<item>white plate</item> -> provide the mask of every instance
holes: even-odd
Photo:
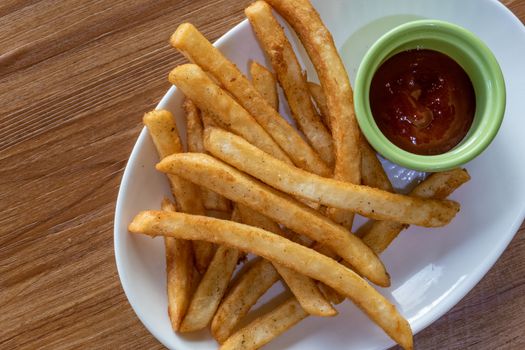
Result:
[[[525,56],[525,28],[512,13],[497,1],[483,0],[395,1],[387,0],[319,1],[313,2],[332,33],[347,65],[352,80],[360,61],[368,47],[387,30],[412,19],[433,18],[453,22],[474,32],[493,50],[502,68],[506,81],[508,100],[506,114],[500,132],[490,147],[479,157],[466,166],[473,179],[451,196],[462,204],[462,210],[449,226],[439,229],[425,229],[412,227],[398,238],[382,257],[392,277],[393,287],[382,291],[409,321],[414,331],[418,332],[448,311],[481,279],[507,246],[523,220],[525,212],[525,167],[523,162],[525,119],[525,74],[522,61]],[[217,345],[206,332],[182,337],[172,332],[167,314],[164,253],[161,239],[154,239],[128,234],[126,227],[134,215],[145,209],[159,208],[159,200],[170,191],[163,174],[154,171],[157,155],[144,129],[138,139],[124,173],[117,202],[115,218],[115,256],[123,288],[135,312],[149,331],[168,348],[180,350],[215,349]],[[394,345],[390,339],[348,301],[338,307],[340,314],[337,318],[325,319],[310,317],[267,346],[268,349],[381,349]],[[234,28],[216,43],[245,72],[249,58],[264,61],[263,55],[246,20]],[[169,109],[176,115],[178,124],[182,126],[181,94],[172,87],[157,107]],[[388,165],[389,172],[400,188],[410,182],[417,174]],[[281,289],[275,286],[270,295],[276,295]],[[316,76],[308,64],[310,77]]]

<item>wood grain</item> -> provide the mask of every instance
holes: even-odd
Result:
[[[166,73],[176,64],[185,61],[166,42],[179,22],[191,21],[214,41],[243,18],[243,8],[251,1],[202,1],[92,0],[3,0],[0,6],[0,170],[0,349],[163,348],[141,324],[131,309],[120,286],[113,255],[113,215],[118,186],[129,154],[141,127],[141,113],[154,107],[168,88]],[[433,325],[416,336],[416,344],[419,349],[525,349],[525,225],[492,270],[464,300]],[[505,0],[505,4],[523,20],[525,16],[525,0]]]

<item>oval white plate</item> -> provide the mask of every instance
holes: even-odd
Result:
[[[425,229],[412,227],[398,238],[382,257],[392,277],[392,287],[382,291],[409,321],[414,331],[418,332],[448,311],[481,279],[507,246],[523,220],[525,212],[525,166],[523,162],[525,121],[522,115],[525,110],[525,74],[522,60],[525,55],[525,29],[516,17],[499,2],[489,0],[447,1],[413,0],[396,1],[384,0],[313,1],[333,35],[352,79],[366,50],[383,33],[399,24],[418,18],[435,18],[459,24],[477,34],[494,52],[502,68],[506,81],[508,102],[505,118],[499,134],[487,151],[466,166],[473,179],[451,196],[462,204],[462,211],[449,226],[439,229]],[[116,207],[115,220],[115,256],[122,285],[131,305],[147,329],[168,348],[180,350],[215,349],[217,345],[207,332],[182,336],[172,332],[167,314],[163,241],[127,233],[127,224],[141,210],[158,208],[161,198],[170,192],[164,175],[154,171],[157,156],[147,133],[143,130],[136,143],[123,176]],[[310,317],[266,347],[269,349],[383,349],[393,345],[390,339],[348,301],[338,307],[340,316],[328,319]],[[217,46],[245,72],[250,58],[264,62],[264,57],[246,20],[234,28],[217,42]],[[171,110],[176,116],[179,125],[184,125],[181,108],[181,94],[172,87],[157,107]],[[398,187],[404,187],[419,174],[386,163],[386,168]],[[278,285],[264,298],[263,302],[283,289]],[[311,65],[307,64],[310,77],[315,77]],[[305,57],[303,49],[298,50]]]

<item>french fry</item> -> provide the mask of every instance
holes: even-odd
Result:
[[[143,120],[156,147],[160,159],[172,154],[184,152],[179,138],[178,129],[170,112],[166,110],[155,110],[145,114]],[[200,215],[205,215],[205,209],[202,203],[200,189],[192,183],[177,176],[168,175],[173,195],[181,212]],[[214,246],[206,242],[197,242],[192,242],[196,267],[199,272],[203,273],[206,269],[213,256],[214,250]]]
[[[214,337],[219,343],[223,343],[233,332],[235,328],[262,295],[274,284],[279,280],[279,274],[269,261],[258,257],[239,278],[229,291],[220,305],[211,323],[211,331]]]
[[[392,186],[375,152],[364,138],[361,137],[360,147],[361,153],[361,181],[363,185],[382,189],[386,191],[393,192]],[[319,109],[325,125],[330,125],[327,115],[328,115],[326,101],[321,86],[312,82],[308,82],[310,92]]]
[[[187,143],[189,152],[204,153],[206,152],[203,145],[203,127],[200,112],[193,102],[187,98],[184,101],[183,105],[186,115],[186,119]],[[201,189],[204,207],[208,210],[226,211],[226,212],[230,211],[230,202],[223,197],[213,192],[206,189]]]
[[[353,93],[347,73],[335,46],[332,36],[320,18],[317,12],[308,0],[268,0],[267,2],[288,22],[297,34],[308,54],[315,68],[323,90],[326,100],[328,115],[331,125],[336,159],[334,174],[335,179],[355,184],[360,184],[361,178],[360,170],[361,166],[361,160],[359,144],[360,140],[360,130],[357,123],[353,103]],[[337,208],[328,208],[328,215],[335,221],[348,229],[352,229],[353,215],[348,211]]]
[[[201,111],[201,115],[204,128],[211,127],[224,127],[225,129],[225,126],[219,126],[215,120],[215,118],[213,118],[211,114],[204,111]]]
[[[330,116],[328,111],[328,107],[326,104],[326,99],[323,92],[323,88],[318,84],[313,83],[309,82],[308,86],[310,93],[314,100],[321,115],[321,118],[330,131],[332,131],[332,125],[330,120]],[[354,222],[354,217],[353,213],[348,211],[335,208],[328,208],[327,211],[328,216],[333,220],[338,223],[350,230],[352,230],[353,220]],[[361,171],[363,171],[363,167],[362,165],[363,159],[361,155]],[[363,184],[367,185],[369,184],[364,183],[363,179],[361,179]],[[365,173],[360,175],[365,176]],[[373,169],[367,168],[366,169],[372,170]],[[373,160],[369,158],[368,160]]]
[[[361,153],[361,181],[364,185],[381,189],[386,191],[393,192],[392,186],[379,160],[378,160],[376,152],[373,150],[365,139],[361,137],[360,147]],[[322,119],[326,125],[330,125],[328,118],[328,113],[324,94],[320,85],[308,81],[308,85],[311,95],[320,111]]]
[[[392,185],[386,174],[382,165],[378,158],[376,153],[363,137],[360,144],[361,150],[361,167],[362,183],[367,186],[377,188],[386,191],[390,192],[394,192]]]
[[[308,316],[296,299],[291,297],[279,306],[266,314],[253,321],[245,327],[235,333],[225,341],[220,348],[220,350],[246,350],[257,349],[268,343],[295,325]]]
[[[334,161],[334,153],[331,135],[321,121],[311,100],[305,76],[291,45],[287,38],[283,29],[273,15],[270,7],[265,1],[256,1],[245,9],[245,13],[263,49],[270,61],[285,95],[293,117],[299,128],[326,164],[333,167]]]
[[[177,67],[170,72],[169,77],[169,81],[176,86],[197,105],[199,109],[208,113],[220,119],[220,124],[227,125],[229,129],[245,138],[250,142],[276,157],[286,162],[291,162],[289,158],[250,114],[221,88],[213,82],[199,66],[192,64],[186,64]]]
[[[187,146],[189,152],[204,153],[205,151],[202,140],[203,132],[203,127],[200,112],[196,105],[189,98],[185,98],[182,106],[185,112],[186,122]]]
[[[310,315],[328,317],[337,315],[337,311],[332,306],[318,287],[315,281],[308,277],[297,273],[295,271],[278,264],[274,265],[274,266],[292,292],[305,312]]]
[[[157,169],[162,172],[173,173],[216,192],[233,201],[251,208],[294,231],[309,237],[325,245],[351,264],[356,270],[371,281],[381,286],[388,286],[390,281],[383,265],[379,259],[358,237],[349,234],[347,230],[331,221],[316,211],[302,204],[288,196],[269,187],[210,156],[202,154],[191,154],[187,153],[172,155],[157,164]]]
[[[234,271],[240,254],[239,250],[235,248],[222,245],[216,250],[215,254],[199,284],[192,298],[186,314],[180,328],[180,332],[190,332],[199,330],[205,328],[211,321],[225,293]],[[232,216],[232,220],[238,220],[238,212],[234,209]]]
[[[332,304],[337,305],[343,302],[345,298],[341,294],[337,293],[334,289],[321,282],[318,282],[319,289],[323,294],[327,300],[329,300]],[[317,243],[311,248],[322,254],[337,261],[339,260],[337,256],[330,250],[326,247],[318,243]]]
[[[279,114],[257,91],[251,83],[239,70],[234,64],[230,61],[201,34],[194,26],[188,23],[180,25],[170,39],[171,45],[179,50],[191,61],[197,64],[221,83],[257,121],[272,137],[297,166],[320,175],[328,176],[332,171],[307,142],[301,137],[297,131],[282,118]],[[192,99],[199,105],[193,97]],[[251,142],[253,141],[247,138]]]
[[[466,169],[457,168],[449,171],[434,173],[430,175],[427,179],[418,185],[412,190],[411,194],[418,197],[425,198],[445,199],[463,184],[470,180],[470,176]]]
[[[181,239],[204,240],[255,254],[271,261],[285,266],[311,278],[325,283],[350,299],[378,325],[395,341],[406,349],[412,349],[412,333],[408,322],[399,314],[394,305],[372,287],[356,273],[333,260],[311,249],[291,241],[283,237],[255,227],[229,221],[193,215],[160,211],[145,211],[138,214],[128,226],[129,231],[133,233],[141,233],[152,236],[162,235]]]
[[[309,314],[320,316],[333,316],[338,313],[325,298],[316,285],[315,281],[306,276],[299,274],[292,270],[282,265],[274,263],[274,267],[286,283],[305,311]],[[263,215],[245,206],[239,205],[239,210],[243,223],[264,229],[267,231],[283,236],[285,235],[278,225]]]
[[[448,223],[455,216],[459,209],[459,204],[453,201],[425,199],[396,194],[377,189],[321,177],[280,161],[255,147],[238,136],[219,129],[210,128],[205,132],[204,143],[206,148],[211,154],[250,175],[283,192],[308,199],[330,207],[338,208],[353,211],[365,216],[379,220],[389,220],[429,227],[442,226]]]
[[[310,94],[314,101],[319,111],[320,116],[325,126],[331,131],[331,123],[329,117],[328,108],[326,104],[326,100],[321,86],[318,84],[312,82],[308,82],[308,87]]]
[[[435,173],[417,186],[412,190],[411,195],[422,198],[429,198],[444,199],[461,185],[470,180],[470,177],[465,169],[455,169],[445,172]],[[392,221],[375,221],[363,236],[363,241],[378,254],[382,253],[399,234],[402,230],[407,228],[408,225]]]
[[[171,237],[164,237],[166,260],[167,290],[168,304],[168,314],[174,331],[178,331],[188,308],[193,290],[193,259],[191,243],[192,242]],[[161,205],[161,209],[165,211],[176,212],[175,205],[167,199],[165,197]]]
[[[278,101],[277,88],[275,78],[273,74],[265,68],[256,62],[252,62],[250,66],[250,71],[252,76],[253,84],[257,91],[267,100],[269,104],[277,110],[278,106]],[[319,205],[315,202],[299,199],[301,201],[307,205],[314,209],[319,209]]]
[[[279,102],[276,81],[273,73],[260,64],[254,61],[252,61],[250,65],[250,74],[252,78],[252,83],[254,87],[269,104],[273,108],[278,111],[279,106]]]

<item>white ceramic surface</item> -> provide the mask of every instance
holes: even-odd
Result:
[[[522,60],[525,55],[525,28],[509,10],[494,0],[397,0],[379,0],[325,1],[317,0],[314,4],[334,36],[352,80],[365,51],[381,34],[399,24],[418,18],[433,18],[449,21],[465,27],[480,37],[495,53],[505,76],[508,100],[505,118],[499,134],[487,151],[466,166],[473,179],[451,196],[462,204],[462,211],[448,227],[437,229],[412,228],[402,233],[382,257],[392,277],[392,287],[382,291],[409,321],[414,331],[418,332],[448,311],[480,280],[504,250],[523,220],[525,211],[525,167],[523,155],[525,148],[525,118],[525,73]],[[214,349],[218,346],[206,332],[182,336],[172,333],[167,313],[163,240],[128,234],[126,226],[139,210],[159,208],[160,199],[170,192],[166,179],[153,168],[158,158],[147,134],[143,129],[136,143],[123,176],[116,207],[114,240],[116,261],[122,285],[132,307],[145,326],[158,340],[171,349],[183,350]],[[325,319],[310,317],[266,347],[272,349],[386,349],[394,343],[348,301],[338,307],[340,314],[337,318]],[[248,60],[266,61],[246,20],[234,28],[216,43],[245,72]],[[385,166],[397,188],[404,188],[422,175],[385,162]],[[172,87],[157,107],[169,109],[176,115],[178,124],[182,126],[181,94]],[[262,304],[284,289],[278,284],[258,305]],[[315,77],[311,65],[307,64],[310,78]],[[286,108],[280,111],[288,115]],[[302,48],[298,50],[306,57]]]

